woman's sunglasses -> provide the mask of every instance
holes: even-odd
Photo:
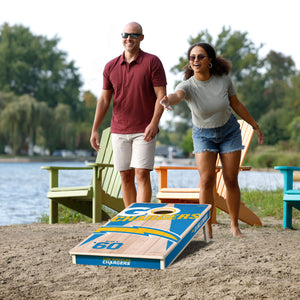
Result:
[[[200,54],[196,56],[189,56],[189,60],[191,61],[195,61],[197,57],[197,60],[201,61],[202,60],[206,57],[207,57],[207,56]]]

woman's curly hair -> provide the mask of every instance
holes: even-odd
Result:
[[[227,75],[230,73],[232,65],[230,61],[227,60],[221,56],[216,56],[216,53],[214,49],[210,44],[206,43],[199,43],[192,45],[189,49],[187,55],[189,61],[190,54],[193,48],[198,46],[203,48],[206,52],[208,56],[208,57],[212,59],[211,62],[212,66],[209,70],[210,74],[214,75],[221,76],[225,74]],[[190,68],[189,69],[189,64],[184,67],[185,76],[184,77],[186,81],[188,79],[194,75],[194,71]]]

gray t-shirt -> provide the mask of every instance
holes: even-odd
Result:
[[[212,75],[210,79],[206,81],[199,81],[194,76],[176,86],[176,91],[181,90],[185,92],[185,100],[192,113],[192,121],[194,125],[200,128],[214,128],[222,126],[229,120],[231,113],[231,109],[230,102],[228,97],[236,94],[236,91],[230,77],[226,75],[220,76]]]

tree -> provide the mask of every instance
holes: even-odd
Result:
[[[4,152],[4,145],[11,145],[15,154],[20,154],[24,148],[28,139],[33,143],[48,149],[52,152],[57,149],[68,149],[73,150],[77,147],[85,149],[91,149],[89,140],[97,102],[97,99],[89,90],[80,95],[81,79],[74,62],[67,62],[67,54],[58,49],[59,38],[48,39],[43,36],[36,36],[31,33],[28,28],[21,26],[11,26],[5,24],[0,27],[0,92],[0,143],[0,152]],[[112,114],[112,102],[99,130],[109,127]]]
[[[291,140],[290,144],[295,147],[296,147],[298,151],[300,148],[300,137],[299,133],[300,129],[300,117],[295,117],[291,123],[290,123],[288,127],[288,131],[290,132],[291,137],[290,141]]]
[[[54,110],[54,114],[53,125],[51,129],[52,139],[52,143],[50,147],[51,152],[56,149],[66,149],[75,150],[76,146],[76,128],[75,124],[71,119],[71,106],[64,104],[58,104]]]
[[[290,84],[290,80],[296,73],[295,64],[290,56],[286,56],[281,53],[276,52],[271,50],[263,61],[265,73],[264,72],[265,90],[263,96],[263,101],[266,107],[265,111],[273,109],[277,109],[283,107],[283,100],[285,97],[286,93],[289,89]]]
[[[285,141],[289,140],[290,136],[289,132],[287,130],[287,123],[288,125],[290,121],[290,117],[289,115],[285,109],[281,108],[276,110],[271,110],[263,116],[262,117],[259,122],[260,127],[262,130],[264,134],[265,138],[264,144],[269,145],[274,145],[280,141]]]
[[[182,142],[180,145],[180,146],[184,151],[186,153],[192,153],[194,148],[193,146],[192,133],[192,129],[191,127],[183,137]]]
[[[227,30],[224,26],[221,33],[218,36],[218,38],[215,44],[216,53],[231,61],[232,65],[231,76],[238,86],[248,74],[256,71],[263,65],[258,56],[259,51],[263,46],[262,44],[257,48],[252,41],[248,37],[248,32],[232,31],[230,26]]]
[[[295,66],[295,64],[293,60],[290,56],[285,56],[284,54],[271,50],[263,61],[264,63],[264,68],[266,69],[266,73],[265,75],[266,79],[268,79],[267,83],[269,84],[275,81],[276,80],[287,80],[291,75],[295,75],[296,71]]]
[[[1,134],[5,137],[6,144],[10,146],[13,151],[13,154],[21,154],[23,149],[26,148],[29,142],[35,143],[37,130],[39,124],[40,112],[41,107],[45,105],[37,102],[34,98],[27,95],[24,95],[18,99],[18,98],[11,102],[1,111],[0,116],[0,130]]]
[[[254,118],[254,119],[259,120],[261,116],[263,116],[268,109],[268,103],[263,96],[265,92],[265,79],[263,75],[255,71],[253,71],[243,78],[242,82],[239,85],[237,91],[239,99],[247,108],[248,110]]]
[[[7,92],[11,91],[18,95],[28,94],[40,102],[44,101],[51,107],[55,107],[59,102],[71,106],[75,117],[78,110],[80,88],[82,84],[78,70],[75,66],[74,61],[67,62],[67,54],[58,49],[59,38],[48,39],[43,36],[34,36],[29,29],[20,25],[10,26],[6,23],[0,27],[0,90]]]
[[[289,80],[289,84],[285,85],[286,89],[285,93],[283,94],[285,95],[283,99],[281,99],[282,106],[284,106],[288,111],[290,116],[294,117],[300,115],[300,76],[299,71],[296,75],[292,76]]]

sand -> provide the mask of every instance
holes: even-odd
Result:
[[[75,246],[98,228],[101,224],[56,224],[52,225],[35,223],[23,225],[0,226],[0,247],[1,251],[0,270],[0,299],[140,299],[300,299],[300,230],[282,229],[281,221],[273,219],[263,219],[264,227],[240,226],[246,235],[244,239],[233,238],[230,233],[229,220],[225,217],[213,226],[214,238],[208,245],[204,242],[202,232],[198,233],[187,247],[176,260],[166,270],[157,270],[99,266],[73,265],[68,251]]]

